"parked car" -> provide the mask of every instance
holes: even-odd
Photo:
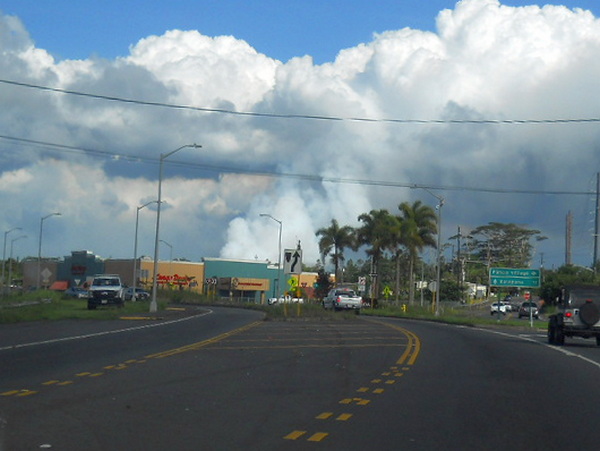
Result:
[[[538,307],[536,303],[532,301],[526,301],[521,304],[518,313],[518,318],[525,317],[532,317],[538,319],[539,317],[539,311]]]
[[[274,305],[288,303],[301,304],[305,303],[303,298],[293,298],[289,296],[284,296],[286,297],[274,298],[269,298],[267,301],[268,305]]]
[[[150,293],[142,288],[137,288],[136,286],[135,291],[136,295],[136,299],[142,300],[146,300],[150,297]],[[130,287],[124,290],[124,299],[127,300],[132,300],[134,291],[133,292],[133,287]]]
[[[500,301],[501,302],[495,302],[490,305],[490,314],[492,315],[500,313],[505,314],[511,310],[506,306],[511,305]]]
[[[88,291],[80,287],[71,287],[66,290],[65,289],[64,295],[70,297],[78,298],[79,299],[87,299],[88,295]]]

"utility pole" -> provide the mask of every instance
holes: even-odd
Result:
[[[594,246],[592,268],[595,274],[596,271],[596,267],[598,256],[598,244],[599,222],[600,198],[600,173],[597,173],[596,194],[595,224],[594,231]]]
[[[570,210],[566,217],[566,221],[565,244],[565,264],[569,266],[572,262],[571,246],[572,244],[571,239],[572,241],[572,214]]]
[[[463,290],[463,286],[462,282],[463,274],[463,266],[461,256],[461,228],[462,227],[458,226],[457,241],[457,261],[458,265],[457,278],[458,286],[461,299],[462,302]]]

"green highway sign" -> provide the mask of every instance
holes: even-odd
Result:
[[[540,270],[538,269],[498,268],[490,268],[490,286],[495,287],[514,287],[535,288],[540,287]]]

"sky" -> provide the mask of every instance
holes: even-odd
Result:
[[[156,206],[147,203],[157,199],[159,156],[180,149],[164,160],[160,238],[171,246],[160,245],[160,255],[199,261],[203,256],[277,261],[279,224],[262,213],[281,221],[283,248],[295,248],[300,241],[306,265],[319,259],[317,230],[337,219],[340,224],[359,226],[358,215],[383,207],[396,214],[399,203],[419,200],[435,208],[442,197],[442,240],[491,222],[512,223],[539,230],[547,239],[536,244],[534,266],[557,267],[565,262],[566,216],[573,216],[571,259],[576,264],[589,266],[593,257],[596,175],[600,169],[600,105],[600,7],[597,2],[577,0],[547,5],[508,0],[410,1],[130,1],[0,0],[0,205],[0,230],[5,232],[7,257],[38,256],[42,226],[42,256],[62,257],[76,250],[89,250],[105,258],[132,258],[135,226],[138,217],[138,255],[153,256]],[[203,148],[179,147],[196,143]]]

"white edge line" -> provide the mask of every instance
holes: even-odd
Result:
[[[110,331],[106,331],[69,337],[64,337],[55,339],[11,345],[2,347],[0,347],[0,351],[12,350],[21,348],[30,347],[54,343],[84,339],[107,335],[151,328],[155,327],[159,327],[180,322],[214,313],[211,309],[205,312],[200,314],[158,323],[156,322],[149,324]]]
[[[478,330],[496,334],[512,338],[516,338],[534,343],[564,354],[570,357],[575,357],[580,359],[600,369],[600,363],[578,354],[572,352],[559,346],[555,346],[545,343],[543,343],[534,339],[520,335],[514,335],[503,332],[481,328],[475,328]]]

